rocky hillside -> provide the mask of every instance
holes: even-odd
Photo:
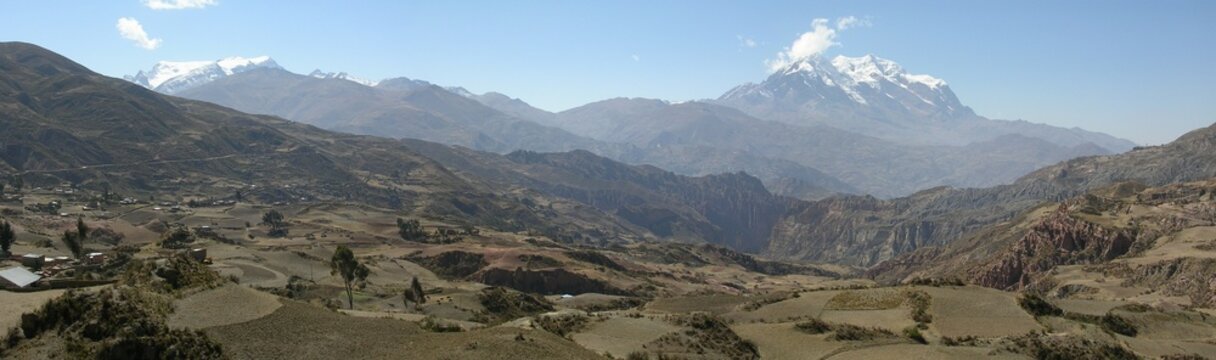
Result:
[[[819,261],[839,261],[850,264],[870,266],[923,247],[944,246],[989,226],[1012,220],[1027,211],[1050,201],[1060,201],[1083,194],[1087,191],[1125,181],[1133,181],[1152,186],[1159,186],[1216,177],[1216,125],[1193,131],[1166,145],[1141,148],[1122,154],[1079,158],[1040,169],[1021,178],[1013,184],[981,189],[930,189],[904,198],[882,200],[865,197],[843,197],[814,202],[793,210],[778,224],[766,253],[774,256]]]
[[[63,57],[36,46],[20,43],[0,44],[0,127],[3,131],[0,176],[19,176],[28,187],[52,187],[65,183],[94,192],[112,191],[132,196],[234,198],[239,191],[246,199],[270,202],[296,201],[347,202],[371,205],[455,223],[473,224],[509,231],[531,230],[550,233],[559,228],[562,234],[615,234],[599,240],[628,240],[656,236],[624,219],[628,213],[615,214],[526,188],[501,187],[496,182],[455,172],[396,140],[331,132],[272,117],[251,115],[206,103],[161,95],[131,83],[101,76]],[[727,231],[714,227],[699,232],[678,234],[694,241],[720,240]],[[680,224],[691,223],[680,216],[698,216],[692,210],[664,220]],[[702,228],[712,223],[700,219]]]
[[[776,196],[768,192],[758,179],[741,173],[686,177],[651,166],[630,166],[584,151],[557,153],[514,152],[505,156],[419,141],[403,140],[413,148],[462,174],[487,180],[502,188],[523,188],[534,189],[551,196],[573,200],[617,216],[657,237],[685,241],[703,240],[748,251],[758,251],[766,246],[773,226],[787,208],[798,201]]]
[[[1165,292],[1170,296],[1185,296],[1200,304],[1211,303],[1211,294],[1215,286],[1198,273],[1208,268],[1216,253],[1212,229],[1216,226],[1216,179],[1150,188],[1137,183],[1122,183],[1054,204],[1048,204],[1022,214],[1014,220],[1003,223],[944,246],[924,248],[882,263],[869,270],[869,275],[881,281],[896,282],[916,277],[933,278],[956,278],[980,285],[1007,290],[1049,291],[1067,285],[1068,280],[1059,279],[1058,270],[1069,265],[1087,265],[1084,270],[1122,279],[1125,286],[1138,286]]]

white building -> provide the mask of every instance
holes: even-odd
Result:
[[[37,275],[23,267],[17,266],[0,270],[0,285],[7,287],[23,288],[35,283],[42,278],[38,275]]]

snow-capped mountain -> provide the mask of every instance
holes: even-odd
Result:
[[[456,86],[452,86],[448,87],[445,87],[445,90],[463,96],[467,98],[477,98],[479,95],[473,93],[462,87]]]
[[[768,76],[763,82],[743,84],[732,89],[712,102],[736,108],[758,118],[804,126],[825,125],[848,131],[902,143],[934,145],[961,145],[990,140],[1013,134],[1043,139],[1068,148],[1091,142],[1116,153],[1136,146],[1129,141],[1079,129],[1068,129],[1020,121],[992,120],[980,116],[961,102],[945,81],[932,76],[908,72],[896,62],[871,55],[859,57],[837,56],[833,58],[813,57],[794,62]]]
[[[975,115],[970,109],[962,104],[944,81],[928,75],[911,74],[893,61],[870,55],[859,57],[838,56],[829,60],[821,57],[808,58],[791,64],[769,76],[766,80],[759,84],[749,83],[734,88],[719,98],[719,102],[742,108],[760,109],[764,112],[783,113],[779,116],[765,115],[775,119],[794,123],[817,122],[822,119],[849,119],[854,122],[858,117],[877,118],[889,122],[909,121],[929,119],[942,120]]]
[[[162,93],[171,94],[227,76],[257,68],[281,68],[274,60],[267,56],[261,56],[252,58],[236,57],[231,57],[213,61],[163,61],[156,63],[149,71],[140,71],[135,75],[123,76],[127,80]]]
[[[311,77],[326,79],[338,79],[350,81],[367,86],[376,86],[380,81],[373,81],[351,75],[346,72],[325,72],[319,69],[317,69],[307,75]]]

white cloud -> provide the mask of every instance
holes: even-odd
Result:
[[[162,41],[160,38],[150,38],[139,22],[132,18],[123,17],[118,19],[116,27],[122,37],[134,41],[135,45],[145,49],[152,50],[158,47]]]
[[[840,45],[836,40],[838,32],[860,26],[870,26],[869,19],[862,19],[852,16],[838,18],[835,22],[835,27],[831,26],[831,20],[824,18],[817,18],[812,21],[811,31],[800,34],[789,47],[778,53],[775,59],[766,60],[765,63],[771,71],[777,71],[791,64],[820,54],[832,47]]]
[[[736,38],[738,39],[740,47],[753,48],[758,45],[755,40],[741,35],[737,35]]]
[[[635,62],[640,61],[640,56],[636,54],[634,54],[630,56]]]
[[[167,10],[190,9],[199,9],[218,4],[216,0],[144,0],[143,2],[146,7],[156,10]]]
[[[856,27],[868,27],[872,25],[871,21],[867,18],[858,18],[854,16],[848,16],[837,19],[836,24],[836,28],[841,31]]]

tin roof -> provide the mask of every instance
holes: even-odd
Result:
[[[25,287],[39,280],[41,277],[31,272],[23,267],[12,267],[0,270],[0,278],[2,278],[6,281],[13,284],[18,287]]]

